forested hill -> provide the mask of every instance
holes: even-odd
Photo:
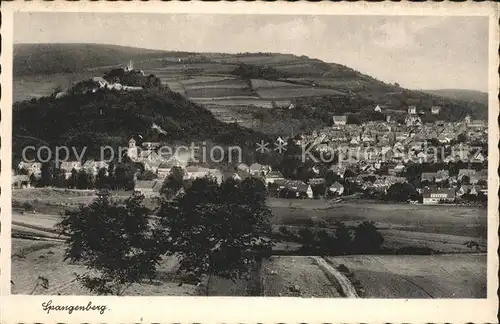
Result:
[[[123,147],[128,145],[128,140],[133,136],[140,136],[145,140],[179,141],[186,143],[193,141],[211,141],[215,143],[247,146],[254,145],[258,138],[262,138],[261,134],[234,124],[226,124],[216,119],[211,112],[202,107],[167,89],[161,89],[134,91],[103,90],[92,93],[73,93],[56,99],[54,95],[14,104],[13,115],[14,134],[13,147],[14,155],[19,155],[25,145],[46,145],[53,147],[60,145],[79,148],[87,147],[87,155],[96,156],[101,146]]]
[[[439,89],[435,90],[422,90],[422,92],[428,93],[434,95],[469,102],[477,102],[486,105],[488,104],[488,93],[479,91],[459,89]]]
[[[243,53],[235,54],[213,53],[195,53],[151,50],[107,45],[83,44],[19,44],[14,46],[14,102],[50,95],[56,89],[71,87],[75,82],[104,74],[113,67],[124,66],[132,59],[135,68],[158,77],[162,84],[180,95],[179,100],[190,100],[211,111],[218,120],[229,122],[236,121],[240,124],[267,134],[278,135],[292,135],[298,131],[306,132],[329,125],[334,115],[354,115],[358,121],[384,120],[389,115],[395,120],[403,121],[409,105],[415,105],[423,115],[423,122],[432,122],[436,120],[460,120],[469,114],[474,118],[487,119],[487,104],[466,98],[453,97],[402,88],[397,83],[389,84],[340,64],[324,62],[318,59],[290,54],[270,53]],[[431,114],[431,106],[441,106],[441,112],[437,115]],[[383,109],[383,114],[374,114],[374,109],[378,104]],[[297,109],[288,109],[292,105]]]
[[[76,72],[81,72],[89,68],[122,64],[130,60],[141,60],[158,58],[166,55],[167,51],[161,51],[137,48],[112,45],[92,44],[66,44],[53,43],[49,44],[14,44],[13,65],[14,76],[34,75]]]

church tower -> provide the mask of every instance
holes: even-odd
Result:
[[[127,152],[128,157],[133,161],[135,161],[137,158],[137,152],[136,142],[133,137],[129,140],[129,144]]]

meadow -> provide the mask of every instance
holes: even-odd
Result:
[[[271,208],[273,214],[272,223],[275,227],[286,226],[295,231],[304,226],[315,228],[335,228],[335,222],[340,221],[348,225],[354,225],[363,221],[373,221],[384,237],[384,247],[394,250],[410,247],[415,248],[426,248],[445,253],[458,253],[485,252],[487,248],[487,210],[479,207],[449,206],[433,206],[402,204],[346,203],[333,204],[320,200],[301,200],[269,199],[268,204]],[[464,244],[469,241],[478,242],[478,248],[472,249]]]
[[[462,255],[444,255],[422,256],[400,255],[394,256],[364,255],[333,257],[326,258],[335,267],[343,265],[349,269],[361,284],[364,290],[363,297],[368,298],[486,298],[486,265],[486,254],[474,254]]]

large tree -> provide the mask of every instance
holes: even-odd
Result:
[[[124,205],[119,205],[111,200],[107,192],[100,192],[95,200],[89,206],[82,206],[77,210],[67,210],[58,225],[64,234],[68,236],[64,259],[82,262],[89,271],[82,275],[77,276],[77,280],[92,292],[105,295],[110,294],[121,295],[130,284],[141,282],[141,280],[155,277],[156,267],[160,259],[160,253],[157,247],[151,226],[148,221],[151,211],[143,205],[144,196],[134,195],[126,200]]]
[[[229,180],[219,186],[210,178],[196,179],[183,195],[178,196],[172,201],[166,198],[162,199],[158,215],[160,219],[159,230],[163,235],[163,249],[168,254],[176,254],[180,259],[180,271],[200,279],[204,275],[208,276],[207,289],[207,295],[211,278],[216,275],[234,280],[248,274],[256,260],[263,256],[269,255],[272,246],[269,221],[271,213],[265,203],[266,195],[266,189],[264,184],[261,180],[254,178],[248,178],[241,182]]]

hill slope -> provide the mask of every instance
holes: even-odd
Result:
[[[483,92],[479,91],[459,89],[438,89],[436,90],[422,90],[422,92],[428,93],[433,95],[445,97],[453,99],[471,102],[477,102],[486,105],[488,104],[488,93]]]
[[[79,76],[100,75],[101,70],[109,69],[109,65],[135,60],[135,67],[158,76],[163,84],[184,97],[209,109],[216,118],[225,122],[236,121],[240,124],[267,133],[290,135],[298,130],[306,131],[328,125],[333,115],[344,114],[355,114],[360,121],[384,119],[386,115],[402,119],[409,105],[416,105],[419,110],[426,114],[426,121],[441,120],[459,120],[469,113],[475,118],[487,118],[487,105],[480,102],[456,99],[402,88],[396,85],[385,83],[340,64],[326,63],[309,57],[274,53],[243,53],[239,54],[164,52],[103,45],[73,44],[57,44],[53,45],[19,45],[18,53],[23,52],[15,68],[14,91],[18,100],[50,94],[51,86],[73,83],[63,78],[74,79]],[[23,69],[21,62],[28,56],[35,57],[41,47],[44,53],[39,63]],[[443,108],[438,116],[430,114],[430,107],[438,105]],[[82,71],[77,73],[60,73],[38,77],[50,71]],[[375,116],[372,111],[377,104],[383,107],[383,114]],[[72,53],[78,51],[85,54],[78,54],[73,60]],[[34,75],[19,75],[28,71]],[[294,109],[288,109],[293,104]]]
[[[78,72],[82,72],[87,68],[110,65],[123,64],[131,60],[141,60],[161,57],[167,52],[163,51],[150,50],[131,47],[127,47],[112,45],[90,44],[63,44],[53,43],[51,44],[15,44],[13,55],[13,74],[16,76]]]
[[[69,94],[57,99],[53,96],[16,103],[13,110],[13,148],[14,160],[21,157],[22,149],[28,145],[46,145],[52,148],[59,146],[74,147],[80,149],[86,147],[86,157],[99,158],[100,148],[108,145],[116,149],[128,145],[129,138],[141,136],[144,141],[180,142],[184,144],[191,142],[199,143],[203,141],[222,144],[239,145],[243,147],[251,146],[262,137],[259,133],[241,127],[235,124],[226,124],[216,119],[211,112],[202,107],[167,89],[128,91],[100,90],[94,92]]]

